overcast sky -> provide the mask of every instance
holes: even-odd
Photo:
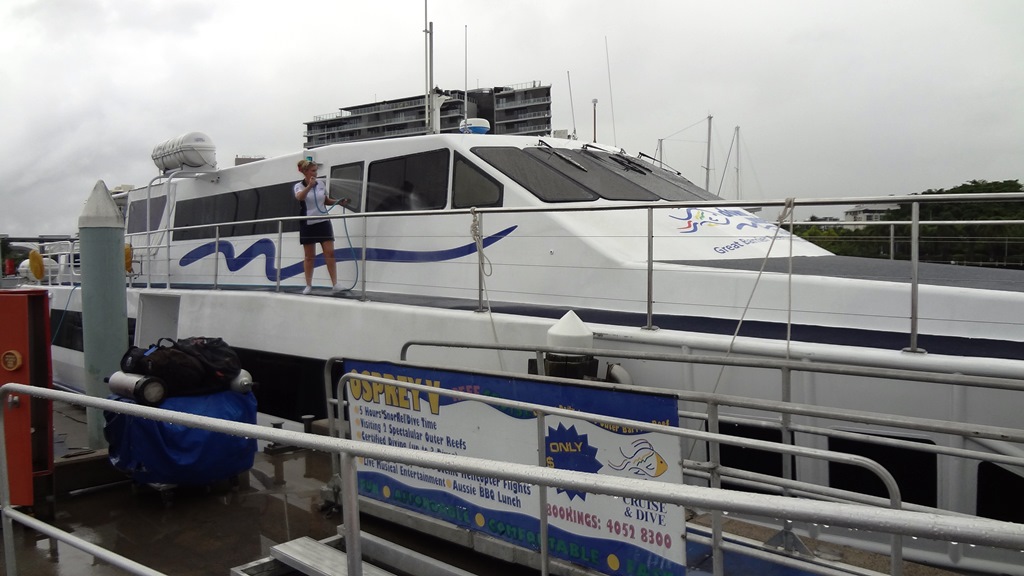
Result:
[[[702,186],[708,114],[713,115],[711,190],[717,191],[723,174],[735,174],[726,160],[735,125],[740,127],[742,197],[764,199],[903,194],[956,186],[970,180],[1022,179],[1024,165],[1024,0],[731,0],[711,1],[509,0],[502,2],[433,0],[427,17],[434,23],[435,84],[444,89],[485,87],[537,81],[552,86],[553,125],[592,140],[595,97],[598,141],[653,155],[664,138],[664,160]],[[289,2],[252,0],[2,0],[0,14],[0,232],[11,235],[74,234],[83,205],[95,183],[146,185],[158,172],[149,157],[155,144],[190,131],[205,132],[214,141],[220,166],[232,166],[236,155],[278,155],[302,149],[304,122],[342,107],[419,94],[424,88],[423,0]],[[734,175],[723,184],[722,196],[735,198]]]

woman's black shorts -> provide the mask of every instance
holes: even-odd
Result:
[[[315,224],[308,225],[303,221],[300,222],[299,234],[300,236],[300,244],[305,245],[314,244],[334,240],[333,228],[330,220],[325,220]]]

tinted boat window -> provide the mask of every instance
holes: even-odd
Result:
[[[292,191],[293,181],[280,184],[240,191],[220,194],[176,202],[174,210],[174,228],[207,224],[220,224],[220,237],[278,233],[278,223],[273,221],[250,224],[231,225],[236,221],[271,219],[298,215],[298,204]],[[172,234],[175,240],[214,238],[218,235],[214,225],[202,228],[189,230],[177,230]],[[294,232],[298,230],[298,221],[283,222],[283,232]]]
[[[209,197],[175,203],[174,224],[175,228],[190,226],[230,223],[235,220],[237,205],[236,193],[226,193]],[[210,226],[199,229],[175,230],[174,235],[175,240],[186,240],[216,237],[217,233],[215,226]],[[220,228],[220,237],[233,235],[234,227],[228,225]]]
[[[362,199],[363,173],[363,162],[331,167],[330,178],[328,191],[331,197],[337,199],[348,199],[349,203],[345,208],[350,211],[359,212]]]
[[[873,460],[887,469],[895,479],[904,502],[913,503],[935,508],[937,501],[937,454],[915,451],[901,447],[881,445],[857,440],[832,437],[828,439],[828,449],[832,451],[863,456]],[[848,464],[829,462],[828,466],[830,487],[886,498],[890,495],[882,480],[870,470]],[[884,438],[894,438],[935,445],[932,440],[879,435],[875,435]]]
[[[652,174],[656,179],[649,183],[645,182],[645,186],[654,191],[667,200],[674,201],[701,200],[720,200],[718,196],[703,189],[677,173],[651,165]]]
[[[427,210],[444,208],[447,203],[449,164],[450,153],[446,148],[433,151],[373,162],[369,165],[367,191],[366,212],[381,211]]]
[[[1024,498],[1018,497],[1024,490],[1024,477],[1002,466],[989,462],[982,462],[978,464],[977,477],[976,513],[980,516],[1009,522],[1020,523],[1024,522]]]
[[[143,199],[129,203],[127,229],[127,233],[136,233],[157,230],[166,204],[166,196],[156,196],[149,199],[149,227],[146,226],[147,200]]]
[[[573,158],[585,157],[609,169],[624,178],[668,201],[709,200],[720,199],[715,195],[707,192],[680,175],[640,160],[621,154],[611,153],[586,147],[583,151],[573,152]]]
[[[591,155],[568,149],[531,148],[524,151],[535,157],[606,199],[611,200],[638,201],[651,201],[660,200],[659,196],[622,177],[623,169],[617,165],[615,171],[598,161]]]
[[[501,185],[461,155],[456,152],[453,174],[453,207],[457,208],[502,206],[502,189]]]
[[[547,202],[591,201],[599,198],[596,194],[543,162],[519,149],[512,147],[476,147],[471,150],[479,157],[528,190],[540,199]]]
[[[254,220],[258,218],[260,200],[259,195],[257,190],[248,190],[235,193],[237,201],[237,207],[234,220],[239,221]],[[234,236],[250,235],[254,233],[255,227],[255,223],[248,223],[244,224],[237,224],[226,234]],[[223,229],[221,234],[226,235]]]
[[[258,198],[257,218],[261,220],[294,216],[299,215],[299,206],[293,191],[294,182],[283,183],[254,189]],[[269,234],[278,232],[278,222],[274,221],[257,223],[254,227],[253,234]],[[296,232],[299,228],[299,222],[296,220],[282,222],[282,232]]]

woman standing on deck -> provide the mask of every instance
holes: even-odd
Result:
[[[312,289],[312,282],[315,260],[315,250],[317,242],[321,245],[332,287],[335,292],[343,290],[338,284],[336,276],[336,262],[334,252],[334,236],[331,220],[322,218],[308,218],[300,221],[300,241],[304,250],[303,268],[306,285],[302,293],[309,294]],[[316,180],[319,164],[303,159],[297,163],[299,172],[303,174],[303,180],[294,184],[293,191],[300,204],[300,215],[313,217],[327,214],[329,206],[337,204],[345,205],[348,199],[335,200],[327,196],[324,183]]]

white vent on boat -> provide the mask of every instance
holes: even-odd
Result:
[[[153,148],[152,158],[157,167],[163,172],[179,169],[205,169],[216,170],[216,149],[212,141],[206,134],[199,132],[190,132],[183,135],[164,141]]]

